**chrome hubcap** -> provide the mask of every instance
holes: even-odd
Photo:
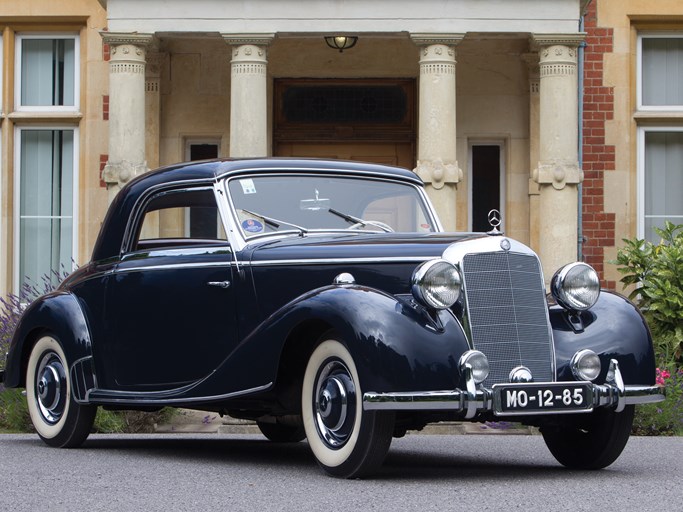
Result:
[[[339,448],[345,444],[352,434],[356,416],[356,389],[349,370],[341,361],[335,360],[325,364],[320,372],[316,381],[316,386],[314,392],[314,408],[317,430],[322,440],[330,447],[334,449]]]
[[[56,354],[51,352],[44,355],[41,360],[36,373],[36,385],[35,396],[38,407],[43,418],[48,424],[56,424],[61,418],[64,412],[67,397],[66,384],[66,375],[64,367],[61,360]]]

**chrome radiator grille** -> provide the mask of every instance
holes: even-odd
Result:
[[[484,353],[489,358],[490,374],[484,383],[487,387],[497,383],[509,382],[509,371],[519,366],[525,366],[530,370],[536,382],[554,381],[552,341],[548,321],[544,284],[538,259],[532,255],[504,252],[468,254],[462,260],[464,288],[466,293],[468,322],[474,348]]]

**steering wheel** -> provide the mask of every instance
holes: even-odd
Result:
[[[389,233],[390,232],[394,232],[393,228],[384,222],[372,220],[364,220],[362,223],[358,222],[348,227],[347,229],[352,230],[356,230],[360,228],[365,227],[368,225],[374,226],[379,228],[385,232]]]

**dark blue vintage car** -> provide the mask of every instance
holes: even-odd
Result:
[[[28,306],[11,343],[3,381],[6,387],[26,387],[31,418],[40,437],[50,446],[80,446],[90,432],[97,407],[148,410],[169,406],[211,411],[256,421],[265,436],[276,443],[306,440],[323,470],[338,477],[368,476],[382,464],[393,437],[444,420],[480,422],[505,419],[539,427],[548,447],[560,463],[571,468],[603,468],[618,458],[629,437],[635,404],[663,400],[661,389],[655,385],[655,363],[649,330],[638,311],[624,297],[601,291],[595,270],[583,263],[571,263],[555,273],[547,296],[539,259],[531,249],[499,233],[494,211],[489,233],[444,233],[418,177],[405,170],[376,165],[334,161],[264,159],[198,162],[167,167],[138,177],[120,192],[108,211],[90,262],[76,271],[55,291]]]

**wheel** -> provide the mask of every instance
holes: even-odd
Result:
[[[80,405],[73,400],[71,393],[71,386],[66,357],[60,343],[52,336],[44,336],[37,341],[32,350],[29,358],[26,379],[27,404],[31,420],[39,436],[50,446],[67,448],[80,446],[88,436],[94,421],[97,407]]]
[[[362,390],[355,364],[350,353],[334,333],[328,333],[321,341],[310,356],[304,375],[302,390],[302,415],[308,443],[319,465],[330,475],[346,478],[357,478],[369,475],[381,466],[390,446],[394,428],[394,413],[386,411],[364,411],[362,407]]]
[[[287,425],[279,423],[275,423],[257,422],[257,425],[263,435],[271,441],[285,443],[294,443],[302,441],[306,436],[303,426]]]
[[[629,405],[622,412],[618,413],[610,409],[598,409],[585,418],[585,420],[569,426],[541,430],[545,443],[558,462],[571,469],[602,469],[613,463],[622,452],[629,438],[634,416],[634,405]]]

